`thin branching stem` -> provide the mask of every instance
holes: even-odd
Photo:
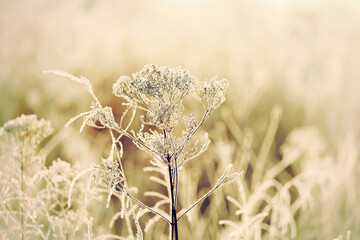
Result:
[[[175,240],[178,240],[178,230],[177,223],[176,210],[176,206],[174,192],[174,179],[175,179],[172,172],[172,168],[170,162],[170,158],[168,154],[168,160],[169,178],[170,184],[171,202],[171,239],[173,240],[175,236]]]
[[[212,188],[209,192],[204,195],[194,203],[188,208],[179,216],[177,220],[179,221],[183,216],[199,203],[214,192],[216,189],[220,187],[222,183],[227,179],[225,177],[224,179],[217,184],[216,184],[214,188]]]
[[[171,159],[169,152],[167,154],[167,159],[169,178],[170,189],[171,201],[171,239],[174,240],[178,240],[178,230],[176,212],[176,198],[174,194],[175,190],[174,187],[178,184],[174,182],[177,181],[176,174],[177,176],[177,169],[175,166],[173,169]],[[164,141],[166,141],[166,130],[163,131],[164,135]],[[172,171],[174,170],[175,172]]]
[[[168,223],[171,224],[171,221],[165,216],[157,210],[155,210],[152,208],[143,203],[139,200],[132,196],[130,193],[126,192],[126,196],[133,200],[133,201],[137,203],[144,208],[148,209],[151,212],[155,214],[160,216],[162,218]]]
[[[176,182],[175,191],[175,206],[177,205],[178,191],[179,182],[178,179],[178,169],[177,160],[178,159],[174,158],[175,168],[175,184]]]
[[[141,141],[140,141],[130,134],[123,129],[117,126],[116,127],[112,126],[112,127],[109,126],[108,128],[112,130],[114,130],[123,135],[127,137],[133,141],[134,143],[139,145],[143,147],[148,150],[148,151],[152,153],[157,154],[157,152],[152,149]]]
[[[218,180],[216,184],[210,191],[205,194],[188,208],[178,217],[177,221],[179,221],[182,217],[199,203],[210,195],[217,189],[222,186],[235,181],[244,173],[242,172],[238,173],[234,173],[230,175],[226,175],[226,171],[221,178]],[[234,175],[236,176],[235,178],[227,182],[225,182],[228,178],[234,176]]]
[[[187,136],[181,145],[177,150],[176,153],[175,158],[177,158],[180,153],[182,153],[184,148],[186,144],[191,138],[198,130],[203,124],[205,121],[210,115],[212,111],[213,110],[206,110],[202,118],[202,119],[195,129]]]

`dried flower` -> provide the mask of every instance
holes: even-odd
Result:
[[[196,84],[196,79],[187,71],[189,70],[184,70],[179,67],[175,69],[167,67],[159,67],[153,63],[149,65],[145,65],[142,70],[138,72],[133,74],[133,79],[131,82],[131,86],[137,91],[142,94],[148,95],[151,97],[164,100],[163,98],[166,96],[173,100],[177,94],[184,95],[190,94],[195,88]]]
[[[208,82],[202,82],[197,92],[198,96],[206,102],[205,108],[209,110],[217,108],[219,105],[225,101],[225,95],[228,85],[228,81],[225,79],[221,80],[217,80],[215,76]]]
[[[148,112],[147,115],[147,123],[153,125],[155,125],[161,129],[165,129],[168,131],[170,131],[177,126],[178,122],[178,120],[183,110],[183,106],[181,105],[172,105],[169,103],[160,103],[159,108],[158,110],[153,110]]]
[[[176,218],[176,206],[179,182],[178,173],[183,164],[197,157],[206,150],[210,142],[207,133],[204,134],[204,142],[200,144],[191,142],[193,136],[210,115],[225,99],[225,94],[228,84],[227,80],[217,80],[213,78],[208,82],[201,83],[186,70],[179,68],[159,67],[155,64],[146,65],[138,72],[133,74],[132,78],[122,75],[113,85],[113,94],[126,100],[127,109],[133,108],[133,114],[128,127],[122,128],[122,121],[129,110],[125,111],[119,125],[115,122],[111,107],[102,107],[94,94],[89,81],[85,77],[77,78],[69,74],[59,71],[50,71],[50,72],[64,76],[83,85],[96,101],[91,104],[91,111],[79,114],[69,121],[67,125],[82,115],[84,119],[81,129],[86,125],[95,127],[108,129],[112,139],[112,146],[109,157],[101,159],[101,164],[97,164],[79,174],[73,181],[72,186],[81,174],[88,172],[92,172],[88,182],[88,187],[93,179],[97,187],[108,190],[107,208],[112,195],[126,197],[132,200],[149,211],[155,213],[159,219],[162,218],[170,224],[172,233],[177,235],[177,221],[185,214],[219,187],[235,180],[242,174],[238,173],[230,174],[230,168],[227,168],[216,184],[216,186],[187,209],[180,217]],[[154,159],[151,163],[158,172],[164,174],[164,180],[153,176],[149,179],[168,187],[169,196],[156,195],[162,197],[166,204],[170,204],[171,216],[165,213],[156,205],[152,208],[142,203],[130,194],[120,159],[123,148],[120,139],[123,135],[127,137],[139,148],[151,154]],[[190,95],[202,102],[205,110],[199,123],[193,114],[182,117],[184,110],[183,99]],[[140,118],[142,124],[141,128],[137,133],[133,130],[127,131],[134,117],[136,110],[140,110],[143,114]],[[174,129],[178,126],[181,117],[185,127],[180,136],[176,136]],[[137,239],[143,238],[138,220],[139,216],[135,216],[135,223],[137,230]],[[119,144],[118,159],[113,159],[113,153]],[[145,125],[156,126],[156,130],[150,128],[147,132],[143,132]],[[118,138],[114,137],[115,133],[119,134]]]
[[[34,146],[36,146],[43,140],[52,133],[53,129],[51,126],[50,122],[43,119],[37,120],[36,115],[22,115],[17,118],[6,123],[0,131],[0,136],[4,132],[14,135],[19,141],[27,141]]]
[[[185,129],[182,133],[182,134],[185,138],[187,136],[196,129],[197,125],[197,120],[194,115],[194,114],[190,113],[192,114],[187,115],[183,117],[183,122],[186,128]]]
[[[136,96],[136,93],[134,89],[131,85],[131,78],[127,76],[121,76],[117,81],[117,82],[113,84],[113,94],[118,97],[128,98],[126,99],[129,100],[130,100]]]

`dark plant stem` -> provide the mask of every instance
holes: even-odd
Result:
[[[168,164],[169,174],[170,184],[171,200],[172,204],[171,205],[171,239],[174,240],[178,240],[178,232],[177,221],[176,210],[176,206],[174,192],[174,175],[172,172],[172,170],[170,162],[170,158],[168,155]]]
[[[177,172],[177,165],[176,161],[172,162],[171,159],[172,158],[169,153],[169,151],[167,151],[166,159],[167,159],[169,175],[170,190],[171,196],[171,240],[178,240],[178,228],[177,223],[178,221],[176,213],[176,198],[175,193],[177,196],[177,187],[178,183]],[[166,130],[164,130],[164,143],[166,140]],[[173,169],[172,165],[174,164],[176,165]]]

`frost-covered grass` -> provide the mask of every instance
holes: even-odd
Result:
[[[330,153],[328,143],[317,128],[309,126],[293,129],[278,149],[281,159],[275,158],[271,152],[284,110],[278,105],[273,108],[270,114],[268,126],[257,152],[254,146],[254,129],[242,130],[237,124],[232,113],[224,110],[222,119],[210,133],[214,135],[211,154],[207,153],[210,142],[207,132],[200,138],[195,135],[213,111],[225,101],[227,81],[214,78],[209,81],[199,81],[186,70],[147,65],[132,77],[122,76],[113,84],[113,94],[122,99],[120,106],[127,107],[116,121],[112,107],[103,107],[94,92],[89,80],[56,70],[45,71],[71,79],[81,85],[92,95],[91,110],[77,115],[64,126],[67,127],[79,118],[83,118],[80,133],[88,126],[108,131],[111,142],[109,152],[96,163],[83,170],[60,159],[54,160],[47,166],[42,148],[46,149],[46,144],[40,145],[53,131],[49,121],[37,120],[36,115],[23,115],[5,124],[0,130],[1,152],[1,238],[8,239],[130,239],[161,238],[178,239],[188,237],[226,239],[295,239],[303,236],[318,237],[332,232],[322,225],[334,216],[341,217],[335,213],[342,207],[347,219],[346,229],[357,233],[358,214],[349,212],[356,205],[358,193],[356,189],[358,152],[356,140],[349,134],[336,151],[337,155]],[[129,185],[125,168],[127,147],[123,138],[127,138],[138,148],[136,161],[140,161],[146,167],[135,169],[137,187]],[[192,105],[195,100],[201,102],[202,113],[187,113],[185,101],[189,98]],[[201,185],[201,171],[213,187],[204,194],[197,190]],[[142,182],[148,180],[160,185],[156,190],[143,188]],[[233,182],[221,193],[222,198],[210,196],[214,190]],[[245,169],[246,177],[241,179],[242,173],[229,171],[234,164],[236,169]],[[311,224],[320,225],[324,232],[311,232]],[[101,219],[102,211],[109,213],[108,224]],[[97,215],[89,210],[89,202],[97,206]],[[170,227],[161,231],[157,228],[162,225],[161,220]],[[139,125],[133,124],[135,117],[139,117]],[[196,205],[201,205],[200,211],[192,210]],[[183,216],[187,216],[185,224],[180,224]],[[344,232],[344,226],[339,226],[337,230]],[[350,239],[351,232],[347,231],[346,239]],[[151,173],[145,177],[143,171]],[[81,181],[86,173],[88,178]],[[202,117],[196,119],[195,114]]]

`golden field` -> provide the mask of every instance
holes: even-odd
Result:
[[[13,183],[27,167],[16,152],[27,147],[16,142],[9,144],[11,137],[5,134],[9,128],[3,127],[0,150],[1,196],[3,203],[0,207],[0,236],[5,239],[88,239],[92,229],[91,239],[135,239],[136,227],[126,225],[133,218],[130,212],[127,219],[118,218],[122,207],[121,199],[112,196],[107,209],[107,195],[89,187],[88,205],[83,208],[87,177],[83,176],[75,183],[76,193],[72,197],[80,210],[64,220],[59,212],[42,210],[41,221],[36,220],[34,211],[25,212],[23,200],[32,207],[45,188],[51,194],[52,173],[63,182],[61,201],[67,204],[70,183],[78,173],[107,157],[112,143],[107,131],[86,127],[80,135],[81,120],[77,120],[67,128],[63,126],[77,114],[88,111],[92,98],[86,90],[78,84],[58,76],[43,74],[43,70],[58,69],[78,77],[83,76],[90,80],[95,94],[103,106],[111,106],[117,121],[126,109],[122,104],[123,100],[112,95],[112,86],[120,76],[139,72],[144,65],[153,63],[162,66],[186,68],[201,81],[210,79],[215,75],[229,81],[225,102],[215,110],[194,138],[200,140],[206,131],[211,142],[204,154],[186,164],[179,174],[179,208],[189,206],[212,188],[228,164],[233,164],[233,171],[244,173],[240,179],[217,190],[194,208],[179,223],[179,239],[342,239],[358,239],[360,235],[359,187],[360,181],[360,2],[353,0],[336,1],[314,0],[232,0],[228,1],[210,0],[103,1],[89,0],[71,1],[21,0],[1,0],[0,6],[0,127],[23,114],[33,114],[50,121],[54,131],[32,150],[28,155],[44,157],[39,173],[48,170],[40,182],[32,184],[37,172],[28,173],[30,187]],[[129,186],[136,188],[134,195],[144,203],[153,206],[160,199],[143,193],[148,191],[166,194],[166,189],[150,180],[156,173],[143,170],[150,166],[151,156],[138,149],[129,139],[124,137],[122,162]],[[169,239],[169,228],[166,222],[161,220],[152,223],[154,215],[148,212],[138,219],[145,239]],[[184,103],[186,110],[198,114],[202,111],[201,104],[194,104],[191,100]],[[141,123],[137,114],[131,125],[131,129],[139,129]],[[17,197],[16,201],[6,203],[10,193]],[[54,163],[59,157],[64,161],[55,169]],[[60,208],[67,212],[67,206],[59,204]],[[21,165],[12,164],[16,159]]]

